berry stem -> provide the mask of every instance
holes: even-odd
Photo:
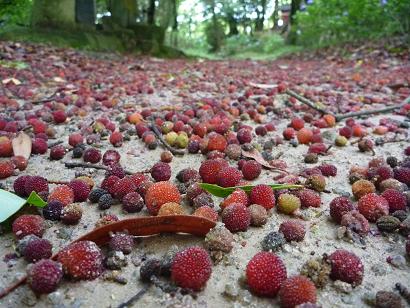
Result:
[[[169,150],[172,154],[177,155],[184,155],[185,153],[185,151],[183,150],[179,150],[175,149],[168,144],[163,138],[161,133],[158,129],[154,124],[151,124],[149,127],[154,133],[160,141],[165,148]]]
[[[138,291],[138,293],[133,296],[128,300],[118,305],[117,308],[122,308],[131,307],[140,299],[141,299],[144,294],[148,291],[151,286],[151,284],[146,284],[142,289]]]

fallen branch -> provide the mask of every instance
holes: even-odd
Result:
[[[65,162],[65,167],[68,168],[74,168],[78,167],[83,168],[88,168],[101,170],[105,170],[105,171],[109,170],[109,167],[101,165],[97,165],[93,164],[76,162]],[[125,170],[124,170],[127,175],[131,175],[134,173],[126,170]]]
[[[381,113],[385,113],[397,109],[401,108],[407,104],[410,103],[410,96],[409,96],[400,104],[399,105],[391,106],[384,108],[372,110],[367,110],[343,114],[339,114],[335,115],[336,121],[339,121],[346,118],[363,116],[365,115],[369,115]]]
[[[57,95],[58,94],[60,89],[57,89],[54,93],[47,97],[43,99],[34,101],[31,101],[32,104],[39,104],[49,102],[53,100],[54,100],[54,99]]]
[[[289,89],[287,89],[285,93],[297,99],[298,100],[302,103],[323,114],[328,114],[333,115],[333,114],[325,109],[318,106],[315,103],[304,97]]]
[[[147,284],[133,296],[128,300],[118,305],[117,308],[122,308],[131,307],[140,299],[141,299],[144,294],[148,291],[151,286],[151,284]]]
[[[164,147],[170,151],[173,155],[184,155],[185,153],[185,151],[183,150],[179,150],[175,149],[172,147],[163,139],[162,134],[155,125],[156,124],[151,124],[149,127],[154,133],[160,141]]]

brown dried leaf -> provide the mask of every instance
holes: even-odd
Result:
[[[261,84],[257,83],[249,82],[249,85],[256,88],[265,89],[272,89],[277,87],[279,85],[275,84]]]
[[[16,137],[12,140],[12,144],[14,156],[22,156],[26,158],[27,159],[29,159],[31,153],[32,145],[32,141],[30,137],[25,133],[24,132],[20,132],[17,137]]]
[[[260,152],[255,149],[251,149],[253,150],[247,151],[242,150],[242,155],[247,158],[252,158],[266,168],[270,169],[274,171],[287,173],[288,172],[282,168],[284,167],[278,167],[278,160],[275,160],[270,163],[264,159],[260,153]]]

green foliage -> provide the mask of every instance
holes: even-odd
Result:
[[[205,33],[207,42],[211,47],[211,52],[215,52],[219,51],[222,46],[223,42],[225,38],[225,33],[224,31],[225,29],[222,23],[217,20],[214,20],[210,22],[209,21],[205,28]]]
[[[315,0],[313,4],[309,6],[306,11],[297,13],[297,28],[296,32],[298,35],[297,42],[303,45],[317,47],[363,39],[375,39],[392,35],[408,35],[410,31],[410,1],[396,0],[360,0]]]
[[[32,0],[0,0],[0,26],[2,22],[8,24],[29,25],[30,23],[30,18],[32,6]]]

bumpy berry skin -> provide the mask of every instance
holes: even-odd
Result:
[[[12,225],[12,231],[19,240],[27,235],[35,235],[41,238],[45,231],[45,225],[44,220],[41,216],[35,215],[22,215],[15,219]]]
[[[316,303],[316,288],[313,282],[305,276],[300,275],[291,277],[285,280],[282,285],[279,292],[280,306],[282,308],[292,308],[305,303]]]
[[[48,202],[54,201],[56,200],[61,202],[65,206],[74,202],[74,193],[72,189],[67,185],[59,185],[52,190],[48,197]]]
[[[358,208],[359,212],[371,222],[376,222],[379,217],[389,214],[389,204],[385,198],[374,193],[370,193],[361,197],[358,203]]]
[[[337,167],[331,164],[323,164],[319,166],[319,168],[323,175],[327,177],[331,176],[333,177],[337,175]]]
[[[242,173],[237,169],[233,167],[227,167],[220,170],[217,176],[217,184],[222,187],[231,187],[235,186],[239,183],[242,178]]]
[[[290,194],[286,193],[282,193],[278,198],[277,209],[281,212],[289,215],[293,213],[300,208],[301,204],[300,200],[297,196]]]
[[[410,168],[406,167],[400,167],[394,169],[394,178],[399,181],[409,186],[410,186]]]
[[[14,166],[12,162],[10,161],[0,161],[0,179],[4,179],[9,177],[13,175],[14,170]]]
[[[199,174],[201,175],[203,182],[211,184],[216,184],[217,180],[217,176],[220,170],[226,167],[228,167],[228,162],[222,159],[215,159],[213,160],[207,160],[203,162],[202,163],[199,169]]]
[[[376,189],[373,183],[367,180],[362,179],[357,181],[352,185],[352,192],[356,199],[358,200],[363,196],[370,193],[374,193],[376,190]]]
[[[398,210],[406,210],[407,203],[407,199],[405,195],[401,192],[393,189],[386,189],[382,194],[381,196],[386,199],[389,205],[389,209],[390,213],[393,213]]]
[[[65,274],[75,279],[84,280],[91,280],[97,278],[103,272],[103,255],[99,247],[94,242],[88,241],[79,241],[69,245],[59,252],[57,258],[62,265]]]
[[[74,225],[78,223],[81,220],[83,211],[79,203],[73,203],[64,207],[61,214],[61,221],[65,224],[70,225]]]
[[[241,204],[235,204],[235,203],[228,206],[223,210],[222,215],[222,221],[225,225],[228,230],[232,232],[246,231],[250,225],[251,217],[249,210],[245,205]]]
[[[145,196],[145,202],[148,210],[151,215],[157,215],[160,208],[164,203],[171,202],[180,203],[181,197],[177,187],[169,182],[165,181],[161,182],[158,182],[151,185],[148,189]]]
[[[333,199],[330,203],[330,215],[335,222],[340,223],[343,215],[355,209],[354,205],[353,204],[348,198],[341,196]]]
[[[354,210],[346,213],[342,216],[340,223],[343,226],[361,235],[365,235],[370,231],[370,227],[368,221],[359,211]]]
[[[61,264],[57,262],[51,260],[45,259],[38,262],[30,266],[27,271],[27,282],[29,286],[35,293],[40,294],[47,294],[52,292],[56,290],[63,276],[63,273]]]
[[[252,140],[252,134],[250,129],[246,128],[242,128],[238,130],[237,134],[237,138],[240,143],[241,144],[250,143]]]
[[[171,175],[171,168],[169,164],[167,163],[161,162],[159,162],[155,164],[154,165],[151,169],[151,175],[153,179],[157,182],[162,181],[167,181],[170,179]]]
[[[31,177],[27,175],[22,175],[24,176],[20,176],[14,181],[13,186],[14,192],[18,195],[23,197],[27,196],[26,194],[25,187],[26,181]]]
[[[252,293],[253,293],[259,296],[275,297],[287,276],[286,267],[280,258],[275,254],[268,252],[259,252],[248,262],[246,269],[246,275],[247,283]]]
[[[244,204],[242,205],[248,206],[249,202],[249,198],[247,194],[244,190],[237,188],[220,204],[220,208],[223,210],[225,208],[229,205],[235,203]]]
[[[65,150],[64,146],[60,145],[55,145],[57,146],[53,146],[50,150],[50,159],[53,160],[58,160],[62,159],[65,155],[66,154],[66,150]]]
[[[90,192],[90,188],[88,184],[81,180],[73,179],[69,184],[69,185],[73,191],[74,195],[74,202],[82,202],[86,201]]]
[[[136,192],[131,192],[127,194],[126,194],[122,200],[122,207],[125,212],[129,213],[133,213],[140,212],[144,206],[144,202],[141,196]]]
[[[110,208],[114,203],[114,201],[111,195],[109,194],[105,194],[100,197],[98,202],[98,206],[100,210],[106,210]]]
[[[185,214],[183,207],[180,204],[172,202],[168,202],[168,203],[163,204],[160,208],[158,212],[158,216],[181,215]]]
[[[244,164],[241,169],[243,176],[246,180],[253,180],[257,178],[260,174],[262,169],[261,170],[261,165],[257,162],[253,160],[249,161],[246,161]]]
[[[120,179],[120,178],[114,175],[111,175],[105,178],[104,179],[101,184],[101,188],[107,191],[111,194],[114,195],[114,189],[115,185]]]
[[[281,224],[279,228],[279,231],[283,234],[287,242],[296,241],[301,241],[305,238],[306,230],[304,226],[300,221],[296,220],[289,220],[282,223]]]
[[[91,191],[88,196],[89,201],[92,203],[97,203],[102,195],[107,194],[109,193],[105,190],[101,188],[96,188],[92,190]]]
[[[134,182],[131,177],[125,177],[116,182],[113,189],[114,195],[117,199],[121,201],[125,196],[127,194],[136,190],[136,186]]]
[[[110,249],[114,251],[120,251],[124,253],[124,254],[128,254],[131,253],[134,246],[134,240],[132,236],[127,234],[121,233],[117,233],[119,234],[114,234],[110,240],[109,245]]]
[[[101,159],[102,158],[101,153],[100,151],[94,148],[89,148],[84,151],[83,158],[84,161],[87,162],[94,164],[98,163]]]
[[[80,133],[74,133],[70,135],[69,138],[68,142],[70,146],[74,147],[78,145],[83,143],[84,142],[84,138],[83,137]]]
[[[33,141],[32,146],[32,154],[43,154],[47,152],[48,148],[47,142],[43,139],[39,138],[35,138]]]
[[[212,264],[207,251],[199,247],[190,247],[176,254],[171,265],[171,278],[178,286],[196,291],[201,290],[205,286],[211,275],[212,269]]]
[[[316,192],[310,189],[303,189],[297,192],[297,196],[299,197],[301,204],[302,207],[313,207],[317,208],[320,207],[321,203],[321,199],[320,195]]]
[[[63,211],[64,206],[62,203],[56,200],[54,201],[48,202],[48,204],[44,207],[42,211],[43,215],[44,218],[48,220],[57,221],[61,219],[62,209]]]
[[[47,259],[51,257],[52,255],[52,246],[51,244],[48,240],[44,239],[37,238],[28,242],[24,249],[23,254],[27,262],[34,263],[42,259]]]
[[[364,271],[364,267],[359,257],[353,253],[345,250],[337,250],[328,257],[331,263],[331,272],[330,277],[334,280],[339,280],[355,285],[360,285],[363,279]]]
[[[199,216],[210,220],[216,222],[218,219],[218,213],[211,207],[207,206],[204,206],[197,208],[193,213],[192,215],[197,216]]]
[[[275,206],[275,196],[273,191],[271,187],[267,185],[261,184],[259,184],[252,188],[251,192],[250,193],[250,203],[253,204],[257,204],[262,205],[265,209],[269,210]]]
[[[225,137],[217,133],[211,133],[209,136],[209,138],[207,148],[208,151],[212,151],[216,150],[217,151],[224,152],[226,148],[227,144]]]
[[[25,192],[27,196],[33,191],[39,193],[43,191],[49,192],[49,188],[47,180],[45,178],[38,176],[31,176],[26,180],[25,185]]]
[[[323,192],[325,189],[326,185],[326,181],[322,174],[314,174],[312,175],[310,175],[306,180],[305,185],[310,188],[318,192]]]

